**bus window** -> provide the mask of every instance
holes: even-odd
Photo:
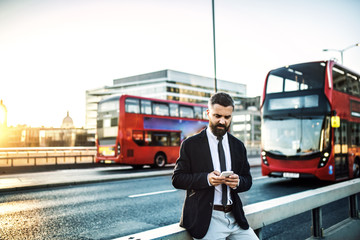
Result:
[[[300,64],[288,66],[270,71],[267,81],[266,90],[266,94],[285,92],[301,90],[316,89],[321,89],[323,85],[323,80],[325,73],[325,63],[307,63],[303,64]]]
[[[125,111],[129,113],[140,113],[139,103],[139,99],[127,98],[125,101]]]
[[[170,132],[170,145],[173,146],[180,146],[180,132]]]
[[[349,73],[347,73],[347,78],[349,89],[350,94],[354,95],[355,96],[359,96],[359,82],[356,76],[353,75]]]
[[[341,132],[342,138],[342,153],[347,153],[348,151],[347,144],[348,146],[347,130],[347,125],[345,122],[341,124],[341,128],[342,134]]]
[[[169,116],[169,106],[167,104],[161,103],[153,103],[153,114],[156,115],[165,116]]]
[[[151,101],[147,100],[141,100],[141,113],[144,114],[150,114],[148,115],[152,114],[151,107]]]
[[[274,75],[270,75],[268,79],[267,84],[266,92],[267,94],[271,93],[275,93],[282,92],[283,90],[283,78]]]
[[[168,139],[168,133],[164,132],[153,132],[152,142],[151,145],[154,146],[169,146]]]
[[[192,107],[184,106],[180,106],[180,117],[189,118],[193,118],[194,116],[194,112]]]
[[[170,108],[170,116],[175,117],[179,117],[179,109],[178,104],[169,103],[171,104],[169,104]]]
[[[295,91],[299,90],[299,82],[288,79],[285,79],[285,92]]]
[[[151,145],[152,140],[152,136],[151,132],[145,132],[145,136],[144,141],[145,145]]]
[[[202,119],[202,112],[201,107],[195,106],[194,107],[194,111],[196,120],[197,119]]]
[[[202,113],[203,119],[208,119],[207,110],[207,108],[203,107],[202,108]]]
[[[360,124],[358,123],[352,123],[351,126],[351,143],[352,147],[355,147],[360,146],[359,141],[360,132],[359,130]]]
[[[324,122],[324,126],[321,132],[321,135],[322,143],[320,151],[327,150],[330,145],[331,142],[330,141],[331,123],[330,117],[326,117]]]
[[[141,130],[133,130],[133,134],[132,136],[133,140],[136,144],[140,146],[144,146],[144,132]]]
[[[333,82],[334,88],[335,90],[343,92],[347,92],[347,88],[345,72],[339,69],[334,67],[333,70],[332,75],[333,73]]]

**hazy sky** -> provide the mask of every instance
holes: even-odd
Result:
[[[171,69],[209,77],[214,77],[212,22],[211,0],[0,0],[0,96],[8,110],[8,125],[27,124],[34,127],[38,126],[59,127],[68,110],[77,128],[85,125],[85,91],[111,84],[113,79],[167,69]],[[340,61],[340,52],[322,52],[323,48],[342,49],[360,42],[360,1],[356,0],[225,0],[215,0],[217,78],[247,84],[248,96],[258,96],[262,94],[263,83],[268,71],[275,68],[290,64],[336,58]],[[360,46],[347,50],[344,54],[344,65],[360,73]]]

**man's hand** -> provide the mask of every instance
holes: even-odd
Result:
[[[229,176],[230,177],[225,178],[225,184],[231,188],[236,189],[234,188],[238,187],[239,181],[239,176],[237,174],[233,174]]]
[[[215,170],[215,171],[212,172],[208,174],[208,178],[209,182],[212,186],[217,186],[221,184],[225,184],[225,177],[220,177],[220,172],[219,172]]]
[[[220,177],[220,172],[216,171],[214,171],[208,174],[208,178],[209,182],[212,186],[217,186],[221,184],[225,184],[231,188],[236,189],[234,188],[238,187],[239,181],[239,177],[237,174],[233,174],[227,177]]]

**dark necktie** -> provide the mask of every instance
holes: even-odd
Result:
[[[220,136],[216,138],[219,140],[218,145],[218,149],[220,165],[221,171],[226,171],[226,169],[225,156],[223,147],[222,142],[223,137],[221,136]],[[222,205],[226,206],[227,204],[227,185],[223,184],[222,185]]]

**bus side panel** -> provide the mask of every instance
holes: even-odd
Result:
[[[146,147],[148,146],[142,147],[137,147],[136,152],[134,146],[127,146],[124,153],[124,157],[120,163],[122,164],[135,165],[150,165],[154,164],[154,162],[155,158],[158,153],[162,153],[166,155],[167,164],[171,164],[175,163],[179,154],[179,147],[167,147],[165,148],[160,146],[158,147]]]

